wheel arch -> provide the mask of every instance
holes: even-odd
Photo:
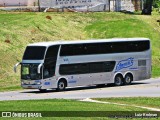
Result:
[[[65,81],[66,87],[68,86],[67,78],[63,77],[59,77],[61,78],[58,78],[57,85],[59,81]]]
[[[121,72],[117,72],[116,75],[115,73],[113,78],[114,80],[116,76],[119,75],[120,75],[124,78],[123,74]]]

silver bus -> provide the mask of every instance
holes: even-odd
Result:
[[[14,66],[14,71],[16,72],[17,65],[21,65],[21,84],[22,88],[35,89],[39,89],[40,91],[44,91],[48,89],[56,89],[59,91],[65,90],[66,87],[68,87],[98,85],[113,83],[117,86],[125,85],[129,85],[133,81],[148,79],[151,77],[151,53],[150,40],[147,38],[117,38],[112,39],[89,40],[71,41],[47,42],[36,43],[28,45],[24,53],[22,61]]]

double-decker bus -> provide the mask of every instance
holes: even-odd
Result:
[[[14,67],[15,72],[18,65],[21,64],[21,86],[24,88],[35,89],[39,89],[40,91],[44,91],[48,89],[56,89],[59,91],[65,90],[66,87],[68,87],[98,85],[113,83],[117,86],[125,85],[129,85],[133,81],[148,79],[151,77],[151,53],[150,40],[146,38],[117,38],[112,39],[88,40],[70,41],[48,42],[44,42],[31,44],[27,46],[23,56],[22,62],[16,64]]]

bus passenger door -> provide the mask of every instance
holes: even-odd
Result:
[[[80,64],[78,68],[79,68],[79,73],[81,73],[77,75],[79,79],[79,83],[83,86],[90,85],[92,85],[92,77],[90,73],[89,72],[89,66],[86,62],[85,64]]]
[[[103,81],[102,76],[102,74],[100,73],[93,73],[92,72],[91,77],[92,84],[102,84],[103,83],[102,79]]]
[[[90,63],[89,65],[90,69],[90,73],[89,76],[92,83],[93,84],[100,84],[104,83],[102,78],[103,72],[102,74],[103,68],[103,62],[93,62],[95,63]]]
[[[90,65],[91,71],[95,73],[94,78],[94,84],[102,84],[111,83],[110,79],[111,79],[112,72],[114,68],[115,64],[115,61],[107,61],[105,62],[101,62],[93,63],[93,65]]]
[[[78,77],[80,77],[80,81],[82,86],[91,85],[93,84],[92,81],[93,78],[91,74],[82,74],[82,75]]]
[[[100,77],[100,78],[102,82],[102,84],[105,83],[105,84],[108,83],[112,83],[111,78],[112,73],[110,72],[105,72],[101,74]]]
[[[91,79],[93,78],[89,75],[87,74],[79,74],[77,75],[73,75],[70,77],[69,77],[68,81],[68,85],[71,87],[78,86],[82,86],[91,85],[92,83]]]
[[[101,78],[104,84],[105,83],[113,83],[113,81],[112,77],[114,73],[113,72],[114,69],[116,64],[116,61],[107,61],[103,63],[103,69],[102,67],[103,71]]]

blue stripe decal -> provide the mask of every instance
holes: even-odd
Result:
[[[69,81],[68,83],[76,83],[78,81],[75,80],[71,80],[73,81]]]
[[[44,85],[50,85],[50,82],[45,82]]]

